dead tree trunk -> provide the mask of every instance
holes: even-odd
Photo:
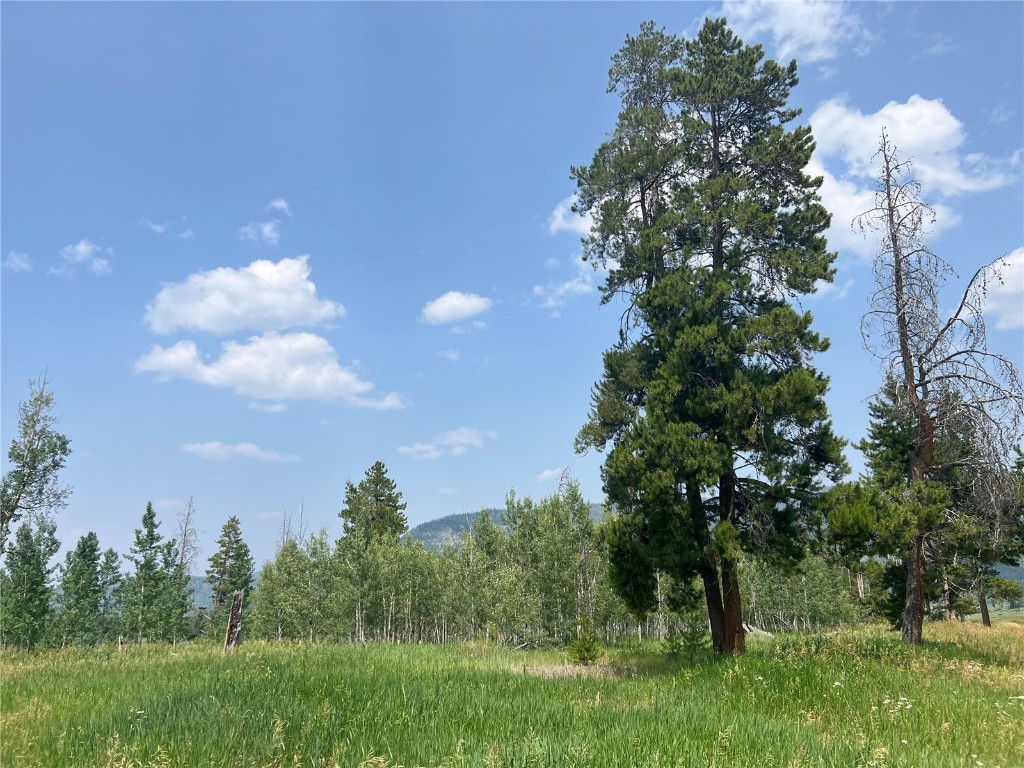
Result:
[[[224,652],[228,653],[235,649],[240,642],[241,638],[242,620],[242,612],[244,601],[245,590],[239,590],[234,592],[233,598],[226,631],[224,645]]]

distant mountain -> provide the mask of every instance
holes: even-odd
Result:
[[[422,542],[427,549],[439,550],[446,546],[455,546],[461,543],[466,531],[470,530],[475,522],[479,518],[480,512],[453,514],[423,523],[409,530],[407,535],[413,539]],[[493,521],[500,526],[504,527],[504,509],[489,509],[486,510]],[[590,515],[595,521],[601,518],[601,506],[597,504],[590,504]]]

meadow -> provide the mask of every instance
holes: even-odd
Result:
[[[746,655],[718,660],[708,656],[671,659],[653,647],[607,650],[598,665],[571,667],[562,651],[518,651],[482,644],[448,646],[330,645],[248,642],[228,657],[212,644],[145,647],[1,653],[0,762],[3,766],[220,767],[351,766],[385,768],[420,766],[715,766],[975,766],[1010,768],[1024,766],[1024,625],[1004,621],[992,629],[966,624],[930,624],[922,647],[903,646],[897,634],[875,627],[817,635],[797,634],[753,641]]]

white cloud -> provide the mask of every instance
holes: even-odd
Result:
[[[460,360],[460,354],[458,350],[448,349],[437,352],[437,357],[453,362],[456,362]]]
[[[438,493],[442,495],[449,495],[447,496],[456,495],[459,493],[458,489],[447,487],[442,487],[437,490]]]
[[[405,406],[399,395],[392,393],[375,399],[368,395],[375,385],[360,378],[354,371],[339,365],[335,351],[324,338],[310,333],[280,334],[270,332],[250,338],[246,343],[230,342],[223,343],[221,357],[210,363],[204,363],[194,341],[182,341],[166,348],[155,345],[134,363],[137,371],[154,373],[163,379],[182,378],[211,386],[228,388],[236,393],[260,401],[278,401],[294,399],[334,400],[339,399],[352,406],[383,409],[401,408]]]
[[[831,99],[821,104],[809,118],[817,145],[808,170],[809,175],[824,177],[820,193],[824,204],[833,215],[828,236],[831,247],[850,251],[867,260],[877,253],[877,237],[852,229],[853,218],[873,208],[875,186],[878,170],[876,153],[883,127],[903,159],[912,159],[914,175],[922,184],[922,196],[936,211],[936,221],[930,227],[930,234],[937,234],[960,223],[959,215],[946,200],[961,194],[975,193],[998,188],[1012,182],[1020,159],[1019,153],[1008,158],[994,159],[980,153],[962,154],[961,149],[966,140],[962,124],[939,99],[930,100],[914,94],[905,103],[889,102],[874,113],[866,114],[848,106],[842,98]]]
[[[951,52],[955,51],[958,47],[953,38],[946,34],[939,32],[935,32],[930,35],[916,35],[916,37],[925,39],[929,41],[928,45],[918,53],[910,57],[910,61],[918,61],[930,57],[939,57]]]
[[[278,519],[283,517],[283,513],[280,511],[266,511],[257,513],[256,518],[263,520],[274,519]]]
[[[555,468],[553,469],[547,469],[540,472],[537,476],[537,480],[541,482],[548,482],[554,480],[560,480],[564,470],[563,468]]]
[[[32,271],[32,265],[30,257],[27,254],[10,251],[3,261],[3,267],[15,273],[26,273]]]
[[[164,234],[169,229],[169,223],[156,223],[146,218],[141,219],[141,223],[153,232],[157,234]]]
[[[1016,113],[1009,108],[1009,103],[1007,97],[1001,97],[992,108],[985,112],[987,122],[992,125],[998,125],[1006,122]]]
[[[245,267],[236,269],[225,267],[191,274],[182,282],[165,285],[146,309],[145,319],[150,329],[157,333],[166,333],[181,328],[224,334],[240,330],[281,330],[289,327],[319,325],[344,316],[345,310],[341,304],[317,298],[316,285],[309,279],[311,271],[306,254],[298,257],[283,259],[276,263],[266,260],[258,260]]]
[[[415,459],[433,459],[438,458],[443,455],[443,451],[434,444],[420,443],[414,443],[414,444],[398,447],[398,453],[409,456]]]
[[[487,441],[494,441],[497,437],[497,433],[491,430],[479,430],[474,428],[460,427],[460,428],[444,433],[430,443],[416,443],[398,448],[399,453],[410,456],[415,459],[435,459],[444,455],[459,456],[463,455],[471,448],[482,448]]]
[[[189,228],[179,233],[178,237],[182,239],[193,239],[194,235],[193,229]]]
[[[464,326],[453,326],[450,330],[451,333],[457,335],[464,335],[483,330],[487,328],[487,323],[481,320],[475,320]]]
[[[282,197],[272,200],[266,207],[267,210],[275,210],[280,211],[287,215],[290,219],[292,217],[287,200]]]
[[[552,311],[552,317],[560,317],[559,308],[573,297],[594,293],[598,277],[597,272],[589,262],[585,262],[577,255],[571,261],[573,269],[573,274],[565,279],[550,281],[545,285],[534,285],[533,294],[540,302],[541,307]]]
[[[51,267],[48,273],[69,277],[73,277],[79,266],[84,267],[97,276],[103,276],[109,274],[111,270],[109,260],[97,254],[113,254],[112,249],[100,247],[87,239],[83,239],[77,243],[65,246],[59,251],[64,262],[58,267]]]
[[[238,232],[240,239],[271,246],[276,246],[280,239],[280,222],[276,220],[261,222],[252,222],[240,228]]]
[[[583,236],[588,235],[594,222],[590,214],[582,215],[573,212],[572,207],[577,200],[575,192],[559,202],[553,210],[548,219],[548,229],[551,234],[556,234],[562,232],[568,232]]]
[[[985,306],[985,313],[996,318],[996,328],[1000,330],[1010,330],[1024,328],[1024,247],[1019,247],[1005,257],[994,269],[988,278]]]
[[[903,158],[912,158],[914,174],[922,183],[926,196],[948,196],[992,190],[1006,185],[1015,178],[1013,170],[1020,162],[1019,154],[1004,159],[993,159],[981,153],[962,155],[959,150],[967,139],[962,124],[939,99],[926,99],[915,93],[904,104],[890,101],[875,113],[866,114],[847,106],[843,99],[835,98],[822,103],[809,118],[817,145],[815,158],[835,158],[844,161],[849,176],[873,181],[878,173],[875,155],[883,127]]]
[[[842,300],[849,294],[849,290],[856,283],[852,277],[839,284],[832,282],[828,282],[819,279],[815,281],[812,297],[821,298],[829,297],[833,300]]]
[[[287,411],[287,404],[280,402],[265,402],[255,401],[248,404],[248,409],[255,410],[267,413],[278,413]]]
[[[871,35],[863,26],[849,3],[826,0],[791,0],[784,2],[769,0],[723,0],[722,15],[726,16],[732,29],[749,45],[770,37],[775,50],[775,57],[784,62],[795,58],[802,63],[815,63],[832,59],[852,47],[855,53],[862,56],[870,49]]]
[[[493,303],[491,299],[472,294],[463,293],[458,291],[450,291],[440,297],[427,303],[421,313],[421,320],[432,325],[442,324],[464,320],[487,311]]]
[[[276,452],[263,449],[253,443],[245,442],[234,444],[226,444],[220,441],[211,441],[202,443],[193,443],[182,445],[181,450],[204,459],[221,461],[236,458],[244,458],[277,463],[290,463],[299,461],[299,456],[282,454]]]

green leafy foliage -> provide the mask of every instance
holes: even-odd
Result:
[[[18,527],[13,544],[7,552],[6,571],[0,575],[0,633],[4,644],[15,645],[27,650],[43,643],[50,628],[52,588],[50,582],[51,569],[49,563],[59,547],[54,535],[56,526],[48,517],[40,517],[33,525],[26,521]]]
[[[7,456],[11,467],[4,475],[0,488],[0,557],[4,554],[11,526],[27,514],[42,514],[65,506],[72,490],[60,484],[59,473],[63,468],[70,453],[70,440],[56,429],[57,419],[54,413],[55,399],[45,378],[29,381],[29,398],[19,404],[18,436],[12,440]]]

